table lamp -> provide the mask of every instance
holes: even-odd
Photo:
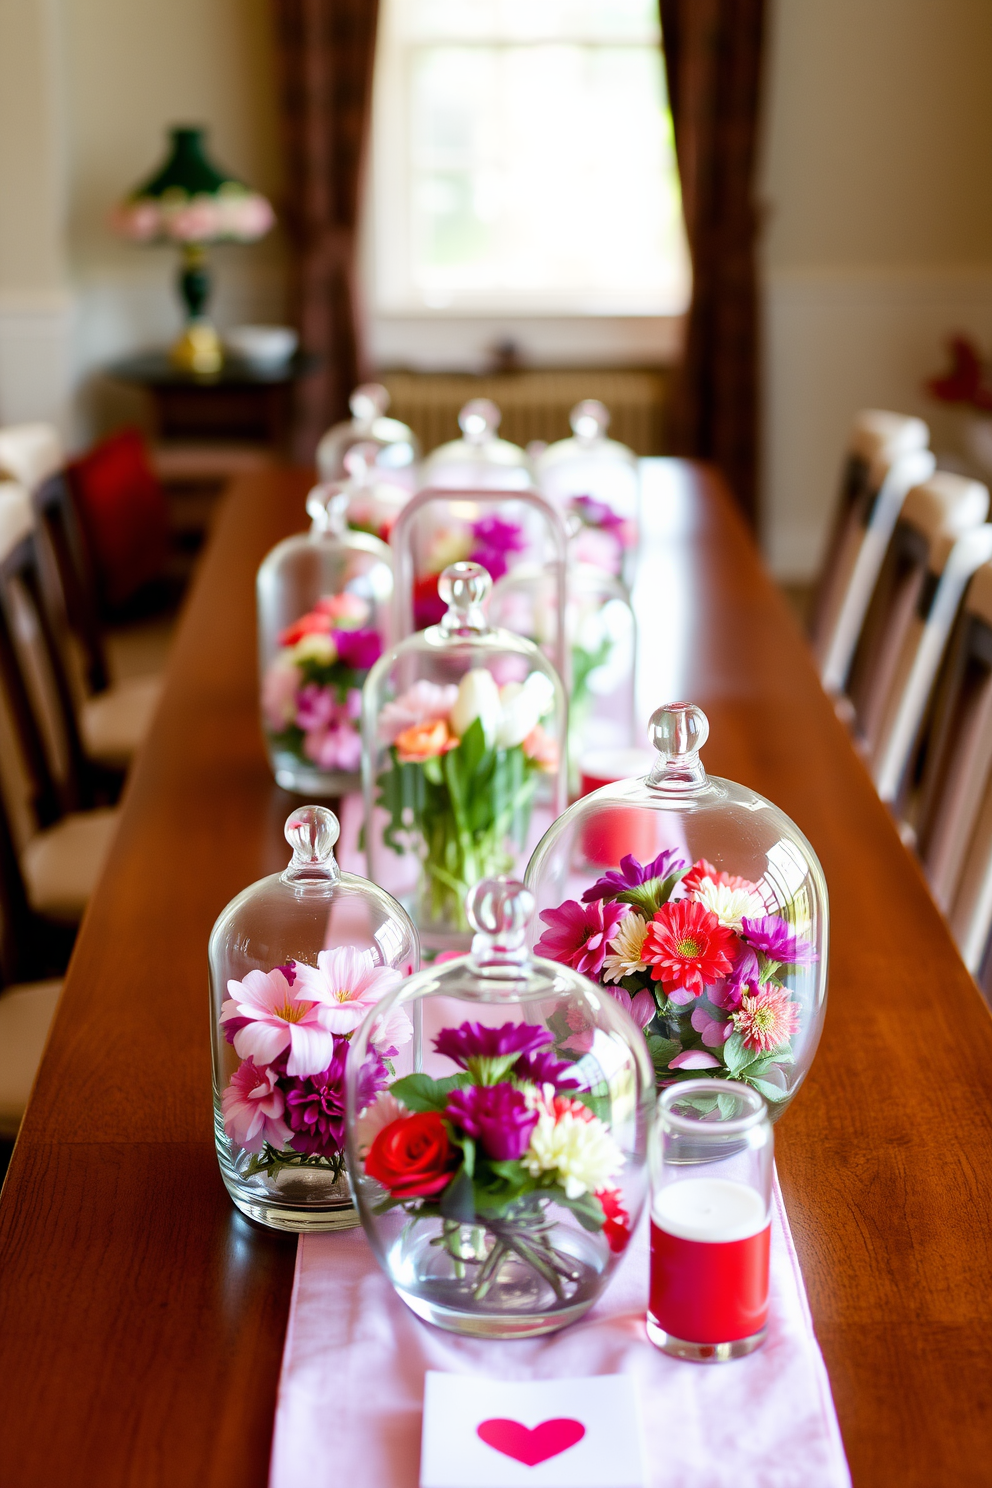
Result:
[[[206,245],[219,241],[252,242],[264,236],[276,217],[269,200],[216,167],[206,155],[203,127],[174,127],[170,129],[171,147],[166,163],[122,202],[114,214],[113,227],[122,236],[137,243],[174,242],[182,247],[182,260],[178,283],[186,314],[185,330],[169,353],[174,365],[203,375],[219,371],[223,358],[219,337],[206,312],[211,290]]]

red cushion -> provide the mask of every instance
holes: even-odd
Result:
[[[129,427],[115,434],[69,465],[67,472],[90,546],[103,598],[111,607],[120,604],[161,571],[168,547],[168,509],[164,490],[151,466],[142,432]]]

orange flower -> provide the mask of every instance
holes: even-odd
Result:
[[[557,770],[559,757],[557,742],[548,735],[542,725],[538,723],[523,741],[522,747],[525,755],[536,762],[544,771],[551,773]]]
[[[458,745],[458,738],[451,735],[446,720],[438,719],[407,727],[394,741],[398,760],[402,763],[417,763],[447,752]]]

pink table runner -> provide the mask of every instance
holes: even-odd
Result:
[[[427,1370],[515,1379],[626,1374],[639,1389],[651,1488],[851,1488],[826,1372],[814,1332],[785,1210],[776,1181],[772,1228],[771,1316],[765,1348],[748,1358],[715,1367],[670,1360],[647,1341],[644,1324],[648,1271],[648,1225],[644,1220],[606,1294],[584,1319],[561,1332],[532,1340],[498,1343],[461,1338],[421,1322],[400,1302],[374,1260],[361,1231],[301,1237],[277,1405],[269,1488],[418,1488],[424,1375]]]

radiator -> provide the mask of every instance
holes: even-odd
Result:
[[[391,372],[380,375],[391,396],[390,414],[408,424],[419,437],[425,453],[458,436],[457,414],[467,400],[482,397],[493,399],[502,410],[501,436],[525,447],[531,440],[554,441],[570,434],[568,416],[572,407],[584,397],[602,400],[611,413],[610,436],[631,447],[639,456],[664,453],[664,418],[669,374],[660,370],[529,370],[488,375]]]

